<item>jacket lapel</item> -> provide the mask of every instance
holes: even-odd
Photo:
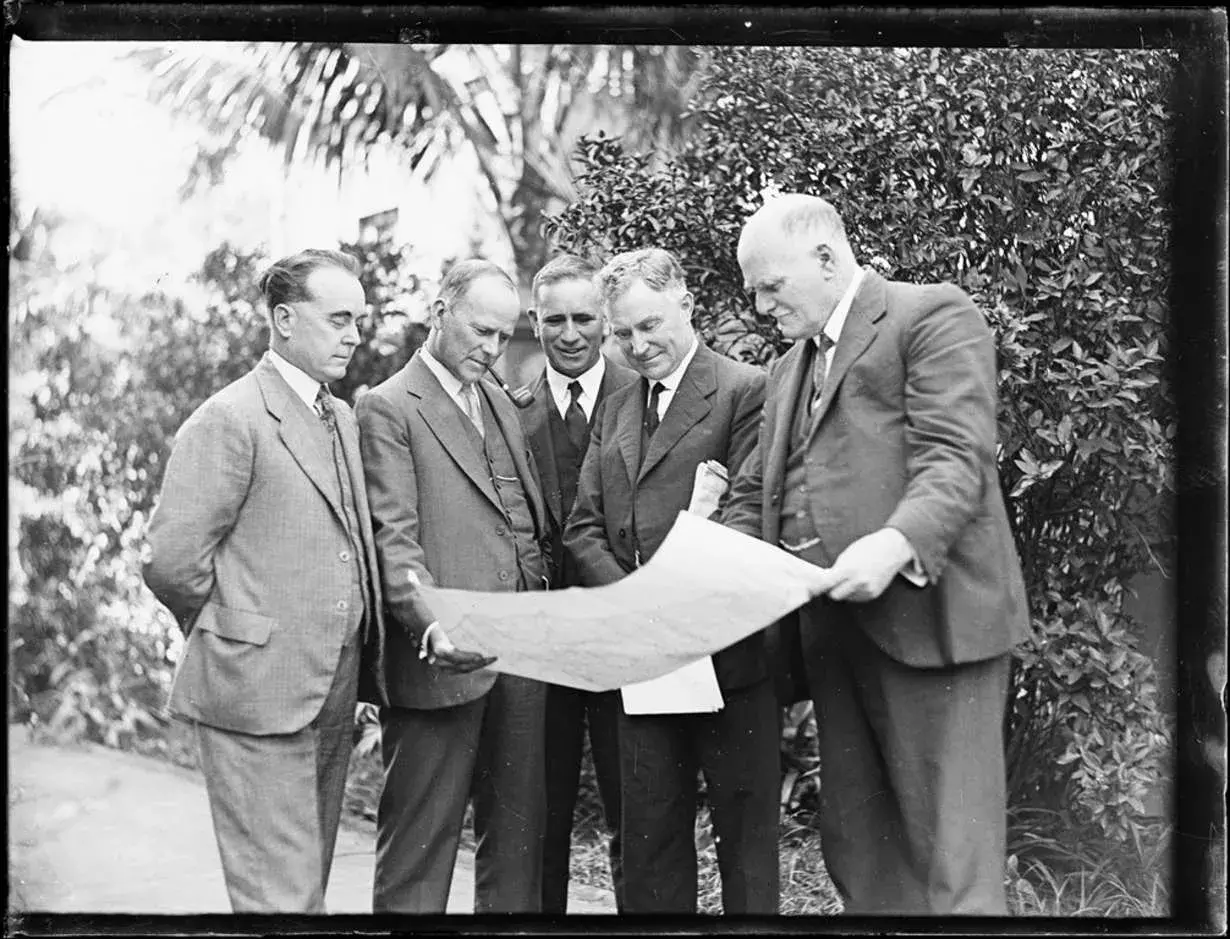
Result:
[[[868,269],[863,283],[856,294],[834,352],[833,362],[825,380],[825,386],[812,419],[810,434],[814,434],[822,421],[834,399],[841,382],[851,366],[866,350],[874,340],[878,332],[877,322],[886,312],[885,281],[878,275]]]
[[[638,380],[627,387],[627,404],[618,410],[615,428],[616,443],[625,462],[630,486],[637,478],[641,455],[641,437],[646,403],[643,380]]]
[[[560,498],[560,486],[553,443],[549,425],[549,410],[554,404],[544,370],[531,387],[534,398],[532,406],[526,410],[526,434],[536,457],[537,468],[543,483],[543,492],[547,507],[557,525],[562,528],[564,523]]]
[[[486,397],[491,412],[495,417],[498,427],[498,432],[502,434],[520,477],[524,481],[523,488],[535,517],[535,523],[540,534],[550,531],[546,507],[543,499],[541,482],[534,463],[530,458],[525,444],[520,422],[511,403],[500,389],[492,383],[480,380],[478,387]]]
[[[791,444],[791,432],[796,407],[800,406],[809,362],[807,343],[811,340],[802,340],[785,353],[778,369],[779,378],[772,403],[774,416],[763,471],[764,519],[766,527],[765,535],[772,543],[776,543],[779,520],[777,513],[766,508],[774,505],[770,497],[775,493],[780,497],[784,488],[785,468]]]
[[[638,483],[663,458],[688,430],[705,417],[713,409],[709,398],[716,390],[716,375],[711,351],[702,343],[685,372],[665,414],[659,426],[651,439],[637,478]]]
[[[407,392],[420,400],[419,410],[425,422],[435,435],[448,455],[498,510],[500,503],[480,455],[475,448],[463,421],[468,420],[416,352],[407,366]]]
[[[318,430],[311,422],[316,420],[309,408],[298,398],[266,355],[258,365],[255,372],[267,411],[279,422],[279,436],[288,450],[307,476],[321,493],[339,519],[344,521],[337,488],[336,472],[331,455],[326,454],[320,442]]]

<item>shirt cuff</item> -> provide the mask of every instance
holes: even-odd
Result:
[[[438,621],[434,621],[428,625],[424,631],[420,642],[420,646],[418,655],[419,659],[424,660],[428,659],[429,653],[429,639],[432,631],[440,629]]]
[[[929,579],[913,546],[909,544],[910,558],[899,572],[901,576],[916,587],[926,587],[929,583]]]

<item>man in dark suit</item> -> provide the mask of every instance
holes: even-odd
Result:
[[[698,465],[712,460],[734,470],[753,448],[762,405],[765,376],[761,370],[714,353],[699,342],[690,323],[694,304],[678,261],[665,250],[648,249],[616,255],[597,278],[613,333],[626,359],[643,379],[610,394],[596,423],[582,469],[576,504],[563,539],[587,587],[617,582],[655,554],[680,511],[688,509]],[[698,770],[704,773],[722,880],[723,908],[726,913],[777,913],[779,888],[777,842],[779,761],[778,714],[759,632],[714,655],[712,662],[724,705],[716,713],[619,715],[624,903],[626,912],[696,912],[697,888],[694,836]]]
[[[355,421],[348,405],[331,397],[326,384],[343,377],[359,338],[357,323],[366,303],[353,258],[335,251],[307,250],[274,263],[260,280],[271,327],[269,350],[254,369],[201,404],[177,433],[148,535],[153,555],[143,573],[152,591],[172,612],[187,638],[171,691],[169,710],[194,724],[231,905],[236,912],[322,912],[341,811],[351,747],[362,646],[366,642],[371,694],[378,693],[383,642],[381,595]]]
[[[722,521],[831,569],[830,589],[802,610],[800,642],[819,732],[822,840],[827,866],[850,913],[1004,913],[1005,781],[1001,724],[1006,703],[1010,649],[1028,634],[1027,602],[996,471],[996,368],[993,335],[969,297],[953,284],[913,285],[886,280],[856,263],[840,217],[830,204],[813,196],[787,195],[771,200],[748,220],[738,244],[739,262],[759,313],[774,317],[784,336],[798,341],[772,368],[758,446],[736,480]]]
[[[390,622],[386,662],[388,693],[381,714],[385,783],[378,811],[374,907],[375,912],[441,912],[445,911],[467,800],[472,797],[477,840],[475,912],[537,912],[540,904],[541,834],[545,811],[543,753],[546,689],[544,684],[478,667],[491,661],[453,647],[424,601],[418,585],[490,591],[543,590],[549,578],[550,528],[538,478],[515,410],[497,385],[482,376],[505,349],[521,310],[517,289],[506,273],[491,262],[468,259],[449,270],[432,305],[430,336],[402,370],[360,398],[357,404],[368,491]]]
[[[531,289],[535,307],[527,312],[547,360],[543,370],[530,388],[534,403],[520,414],[540,474],[553,529],[554,586],[563,588],[582,585],[572,559],[563,549],[562,532],[574,501],[580,467],[588,447],[590,428],[599,405],[613,391],[635,380],[637,374],[605,357],[600,350],[607,330],[594,278],[598,268],[581,258],[565,254],[551,260],[536,275]],[[591,752],[610,841],[609,858],[617,906],[622,911],[622,880],[619,843],[619,797],[617,719],[620,705],[617,691],[597,693],[552,684],[548,689],[546,720],[546,779],[547,817],[543,851],[543,913],[566,913],[572,821],[577,797],[585,729],[588,724]]]

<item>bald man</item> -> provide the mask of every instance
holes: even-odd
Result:
[[[832,570],[830,588],[801,610],[797,644],[816,712],[822,779],[821,829],[826,864],[850,914],[1005,914],[1003,876],[1006,812],[1002,728],[1012,647],[1029,633],[1023,580],[998,482],[996,463],[996,370],[993,334],[968,296],[953,284],[913,285],[890,281],[858,265],[835,207],[814,196],[790,194],[771,200],[747,221],[738,243],[738,261],[759,313],[771,317],[794,346],[772,367],[757,446],[733,484],[723,522]]]

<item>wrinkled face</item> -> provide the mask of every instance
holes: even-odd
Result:
[[[451,308],[438,298],[432,305],[433,328],[429,347],[432,354],[464,384],[470,384],[482,377],[484,371],[500,357],[513,333],[521,309],[518,293],[499,278],[488,276],[474,281],[464,295],[456,300]]]
[[[601,309],[598,290],[589,280],[574,278],[550,284],[540,289],[537,309],[529,311],[532,327],[551,366],[566,377],[575,378],[589,370],[600,356],[605,324]]]
[[[691,292],[676,293],[655,291],[642,281],[637,281],[608,307],[612,331],[628,364],[641,375],[651,381],[658,380],[672,373],[682,362],[694,339],[691,321],[693,302]]]
[[[816,335],[822,330],[840,299],[842,292],[835,287],[836,270],[830,250],[825,246],[817,247],[814,238],[788,236],[775,229],[762,229],[740,240],[738,258],[747,289],[753,296],[757,313],[773,317],[784,338],[795,340]]]
[[[365,295],[358,279],[340,268],[323,267],[313,270],[304,283],[310,299],[279,304],[273,312],[273,327],[279,337],[278,352],[290,362],[322,384],[343,378],[360,338],[360,326],[365,316]]]

